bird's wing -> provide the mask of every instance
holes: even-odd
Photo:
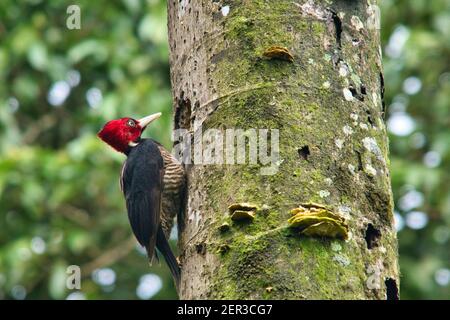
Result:
[[[155,144],[148,140],[143,141],[130,152],[122,171],[121,183],[126,202],[129,220],[134,234],[141,245],[146,247],[150,261],[154,255],[154,252],[160,220],[161,202],[161,194],[163,186],[164,167],[161,155]]]
[[[162,219],[161,224],[166,235],[169,235],[175,215],[177,217],[178,231],[181,232],[184,227],[185,189],[186,191],[186,178],[183,166],[171,153],[160,144],[155,141],[159,149],[164,162],[165,175],[164,176],[164,189],[162,195]]]

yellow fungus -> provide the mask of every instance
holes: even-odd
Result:
[[[271,59],[285,60],[286,61],[293,62],[294,58],[287,48],[279,46],[273,46],[269,48],[263,53],[264,58],[265,57]]]
[[[256,212],[254,211],[235,210],[231,215],[231,219],[234,221],[249,220],[253,220]]]
[[[307,236],[316,237],[322,237],[339,238],[344,240],[348,238],[348,227],[344,218],[334,213],[323,205],[314,203],[307,203],[299,205],[299,207],[291,210],[292,217],[288,219],[289,226],[293,228],[299,229],[299,233]]]

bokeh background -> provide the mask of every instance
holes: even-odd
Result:
[[[164,263],[148,268],[144,252],[138,248],[132,238],[118,184],[119,170],[124,157],[102,144],[95,134],[107,120],[126,115],[137,117],[159,111],[163,112],[163,117],[149,128],[146,133],[170,148],[171,109],[166,18],[166,0],[76,1],[46,0],[1,0],[0,5],[0,299],[168,299],[176,297],[170,276]],[[395,214],[400,246],[401,292],[403,299],[450,299],[450,0],[381,0],[382,43],[386,84],[387,124],[390,136],[392,185],[396,203]],[[79,264],[84,272],[80,290],[67,290],[66,285],[66,267]],[[81,6],[81,30],[68,30],[66,9],[71,3]]]

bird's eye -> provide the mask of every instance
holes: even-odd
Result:
[[[127,125],[131,127],[135,127],[136,125],[135,121],[131,119],[130,118],[127,122]]]

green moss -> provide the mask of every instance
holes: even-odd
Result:
[[[364,265],[358,256],[358,252],[352,243],[343,243],[340,252],[336,253],[331,247],[331,241],[324,239],[299,238],[291,233],[286,229],[279,229],[272,233],[263,233],[252,236],[241,235],[234,238],[229,253],[221,256],[222,262],[221,275],[213,285],[218,295],[217,298],[234,299],[245,299],[254,294],[253,298],[300,299],[330,299],[334,297],[337,289],[341,294],[340,298],[348,299],[363,298],[363,294],[357,295],[346,288],[357,286],[363,286],[367,278]],[[344,256],[352,263],[348,265],[343,265],[338,262],[336,255]],[[289,259],[279,259],[289,252]],[[301,292],[295,289],[300,287],[306,289]],[[270,292],[266,291],[267,286],[273,288]],[[280,268],[280,263],[286,265]]]

